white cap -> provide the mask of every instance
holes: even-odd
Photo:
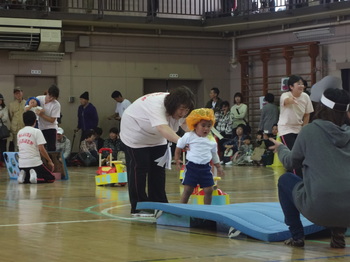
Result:
[[[57,130],[57,134],[63,135],[64,131],[60,126]]]
[[[335,88],[342,89],[342,81],[340,78],[333,76],[327,76],[325,77],[313,85],[311,89],[310,100],[316,102],[320,102],[323,92],[327,89],[331,88]]]

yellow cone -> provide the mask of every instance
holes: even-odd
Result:
[[[271,165],[267,165],[267,167],[283,167],[283,165],[280,160],[279,161],[278,154],[276,153],[274,153],[274,157],[273,164]],[[281,142],[281,140],[279,136],[277,136],[276,141]]]

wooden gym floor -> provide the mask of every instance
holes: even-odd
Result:
[[[172,261],[270,261],[350,261],[350,246],[341,250],[329,248],[329,237],[324,235],[307,238],[305,248],[293,248],[286,246],[281,242],[268,243],[249,238],[239,239],[228,239],[227,234],[211,229],[179,228],[175,227],[157,226],[152,219],[131,218],[129,213],[130,209],[126,187],[96,187],[94,180],[96,168],[69,167],[70,181],[57,181],[53,184],[23,185],[8,179],[6,168],[0,168],[1,213],[0,218],[0,261],[48,262],[55,261],[76,262],[107,261],[163,261],[167,262]],[[225,167],[226,176],[219,184],[219,188],[230,194],[230,203],[251,202],[269,202],[278,201],[276,189],[277,179],[284,170],[261,167]],[[167,173],[167,191],[170,202],[179,202],[181,187],[178,176],[178,172],[174,170]]]

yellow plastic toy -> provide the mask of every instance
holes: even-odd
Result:
[[[229,195],[223,192],[222,190],[218,189],[217,182],[219,180],[221,180],[221,177],[214,177],[214,181],[215,183],[213,192],[212,197],[212,205],[226,205],[230,204],[230,200]],[[204,203],[204,190],[199,188],[199,186],[197,186],[192,194],[190,198],[192,202],[192,204],[198,204],[203,205]]]
[[[182,162],[183,164],[180,171],[179,176],[180,181],[182,182],[184,178],[184,173],[186,160],[185,156],[186,152],[185,150],[182,150],[183,154],[183,158]]]
[[[273,162],[271,165],[267,165],[267,167],[283,167],[283,165],[280,160],[279,161],[278,154],[276,153],[274,153],[274,157]],[[280,136],[277,136],[276,141],[281,142],[282,142]]]
[[[109,161],[109,166],[101,166],[102,164],[102,155],[103,151],[108,151],[110,154],[110,159],[112,159],[112,150],[109,148],[101,148],[99,151],[99,167],[97,171],[96,170],[97,176],[95,176],[95,181],[96,185],[98,185],[119,184],[121,186],[125,186],[127,182],[127,177],[126,166],[122,164],[124,163],[121,161]],[[114,167],[112,165],[113,163]]]

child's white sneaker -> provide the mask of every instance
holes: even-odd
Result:
[[[20,172],[17,179],[18,183],[23,184],[25,179],[25,174],[26,174],[24,170],[20,170]]]
[[[30,169],[29,174],[30,172],[30,183],[33,184],[37,184],[37,174],[35,170],[34,169]]]
[[[231,161],[227,162],[226,161],[225,165],[232,165],[234,163]]]

